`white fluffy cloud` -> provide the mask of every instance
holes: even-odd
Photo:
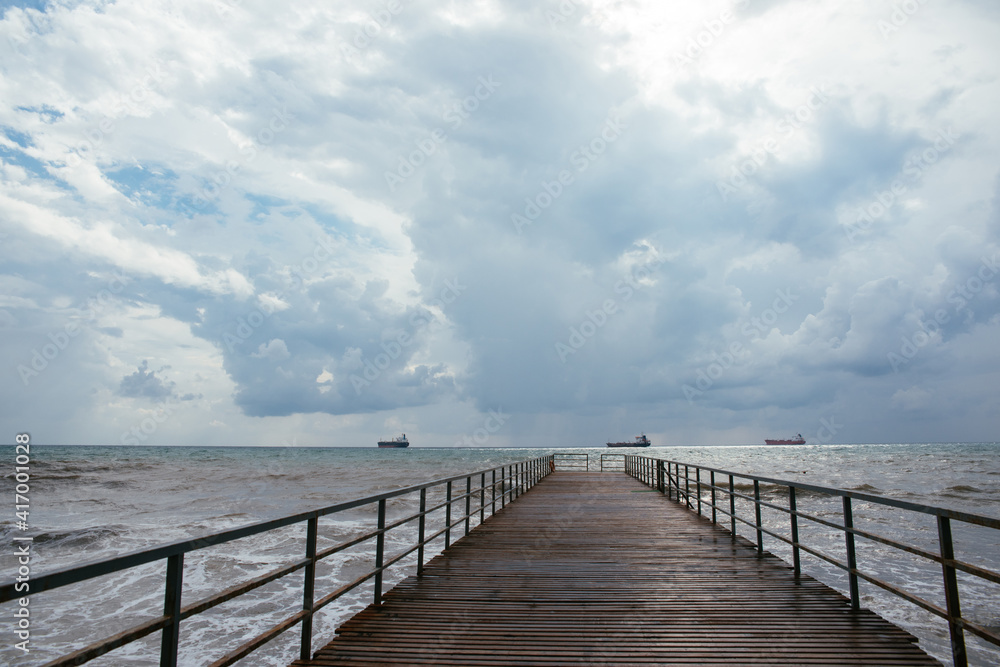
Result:
[[[595,444],[645,429],[659,443],[755,442],[772,433],[818,434],[822,420],[837,419],[836,441],[995,439],[1000,326],[998,176],[996,7],[982,2],[926,3],[901,16],[889,2],[657,2],[429,3],[353,2],[330,8],[305,0],[275,5],[257,1],[108,3],[89,1],[6,4],[0,26],[0,277],[7,431],[32,429],[42,442],[119,442],[139,410],[153,410],[153,388],[187,397],[149,443],[371,445],[372,434],[404,429],[422,444],[450,445],[494,408],[512,414],[495,444]]]

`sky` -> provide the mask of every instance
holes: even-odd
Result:
[[[991,441],[1000,440],[1000,123],[1000,5],[990,0],[796,0],[580,0],[442,1],[188,0],[125,2],[59,0],[0,3],[0,424],[8,442],[19,432],[51,444],[361,446],[405,432],[414,446],[596,446],[646,433],[655,445],[738,444],[801,434],[812,443]]]

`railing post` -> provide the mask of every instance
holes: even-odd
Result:
[[[164,615],[170,618],[169,623],[163,628],[161,638],[160,667],[176,667],[177,663],[183,572],[183,553],[168,557],[167,564],[164,600]]]
[[[423,571],[424,557],[425,526],[426,508],[426,488],[422,488],[420,491],[418,528],[418,547],[417,570],[417,576],[421,575]]]
[[[450,480],[446,485],[446,504],[445,509],[446,513],[445,518],[446,518],[445,537],[445,549],[447,549],[450,545],[451,516],[452,502],[452,483]]]
[[[689,466],[685,464],[685,499],[687,508],[691,509],[689,482]]]
[[[696,467],[696,479],[697,501],[697,512],[700,517],[702,513],[702,492],[701,488],[700,467]]]
[[[942,564],[946,599],[954,667],[967,667],[967,658],[963,627],[957,622],[961,618],[960,599],[955,568],[949,563],[954,560],[954,550],[950,522],[950,518],[938,515],[937,518],[940,552],[943,560]]]
[[[848,496],[843,496],[843,508],[848,571],[851,603],[852,610],[856,611],[860,609],[860,604],[858,582],[858,577],[856,573],[857,566],[855,548],[855,537],[853,531],[853,522],[851,500]]]
[[[799,579],[801,572],[800,553],[799,546],[798,523],[796,497],[796,490],[794,486],[789,486],[789,504],[791,527],[791,535],[793,554],[793,568],[795,577]]]
[[[661,460],[657,460],[657,489],[660,493],[664,493],[665,490],[664,485],[664,462]]]
[[[376,543],[376,570],[374,586],[374,604],[377,606],[381,605],[383,576],[382,569],[384,561],[384,540],[385,518],[386,502],[383,498],[378,505],[378,533]]]
[[[508,466],[503,466],[501,469],[501,509],[505,508],[507,490]]]
[[[484,471],[481,475],[480,500],[480,525],[484,522],[485,490],[485,485],[486,475]]]
[[[307,521],[306,557],[309,561],[304,570],[303,601],[303,610],[311,612],[314,605],[314,596],[318,523],[318,517],[313,517]],[[303,618],[300,651],[300,659],[304,661],[309,660],[311,656],[313,617],[311,613]]]
[[[496,467],[491,472],[492,476],[491,497],[492,508],[491,509],[491,516],[496,515]]]
[[[759,481],[755,479],[754,481],[755,523],[757,542],[757,548],[758,554],[762,554],[763,548],[762,539],[763,539],[761,515],[760,496]]]
[[[465,511],[465,535],[468,536],[470,529],[471,503],[471,475],[467,477]]]
[[[717,523],[717,515],[716,510],[717,498],[716,493],[715,472],[710,470],[711,499],[712,511],[712,523],[715,524]]]
[[[736,529],[736,512],[734,480],[733,475],[729,473],[729,499],[730,509],[731,531],[732,538],[735,538],[737,534]]]

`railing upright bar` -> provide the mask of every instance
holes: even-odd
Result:
[[[852,610],[857,611],[860,609],[860,603],[855,546],[855,536],[853,532],[853,521],[851,499],[845,496],[843,498],[843,509],[848,571],[849,575],[850,597]]]
[[[300,659],[304,661],[311,658],[313,622],[312,612],[314,603],[317,539],[318,529],[318,517],[311,517],[307,523],[306,558],[309,562],[304,569],[303,600],[303,611],[311,612],[302,619],[300,650]]]
[[[374,604],[377,606],[381,605],[382,597],[382,592],[383,574],[381,570],[384,562],[385,523],[386,503],[386,499],[381,499],[378,505],[378,534],[376,540],[376,562],[375,566],[377,571],[374,582]]]
[[[712,516],[712,523],[717,524],[717,506],[716,508],[717,500],[716,491],[715,472],[711,470],[710,475],[711,494]]]
[[[761,514],[760,495],[759,481],[755,479],[754,484],[755,519],[755,523],[757,542],[758,555],[763,553],[763,538]]]
[[[657,466],[656,470],[657,476],[657,489],[660,493],[664,493],[665,489],[664,484],[664,462],[661,460],[657,460]]]
[[[501,466],[501,510],[504,509],[506,503],[508,468],[507,466]]]
[[[940,553],[945,562],[942,562],[946,602],[954,667],[967,667],[967,658],[963,627],[960,623],[961,613],[959,592],[955,568],[948,562],[954,560],[954,552],[950,518],[937,516]]]
[[[480,496],[480,524],[484,523],[485,517],[485,491],[486,473],[482,471],[481,475]]]
[[[445,539],[444,545],[446,550],[450,545],[451,521],[452,499],[452,483],[450,480],[446,485],[446,495],[445,518],[445,531],[444,535]]]
[[[417,577],[423,573],[424,559],[425,526],[426,520],[426,488],[420,490],[418,530],[418,547],[417,570]]]
[[[799,544],[798,522],[796,498],[796,490],[794,486],[789,486],[789,504],[791,528],[791,537],[793,553],[793,568],[795,577],[799,578],[801,574],[801,568]]]
[[[183,579],[183,553],[168,557],[166,576],[164,600],[164,615],[170,617],[170,622],[163,628],[161,636],[160,667],[176,667],[177,663],[180,625],[180,615]]]
[[[686,506],[691,509],[690,495],[690,491],[689,466],[685,464],[685,496]]]
[[[492,476],[491,497],[492,508],[491,509],[491,516],[496,515],[496,467],[491,472]]]
[[[700,467],[696,469],[696,479],[697,501],[697,512],[700,517],[702,513],[702,497],[701,478],[700,474],[701,470]]]
[[[472,484],[471,483],[471,475],[466,478],[465,518],[465,535],[467,536],[470,531],[471,503]]]
[[[737,533],[736,530],[736,511],[734,481],[733,475],[729,474],[729,502],[730,508],[731,530],[731,535],[735,538]]]

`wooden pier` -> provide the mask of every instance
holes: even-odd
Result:
[[[339,627],[337,637],[309,660],[292,663],[296,667],[360,664],[441,665],[576,665],[580,664],[735,665],[940,665],[916,646],[916,638],[867,610],[852,611],[849,599],[806,575],[796,578],[790,566],[703,518],[622,473],[556,472],[540,480],[530,491],[426,564],[421,577],[409,577],[385,594],[382,605],[369,607]]]

